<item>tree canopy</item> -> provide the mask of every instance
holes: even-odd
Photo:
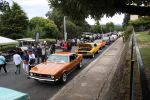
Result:
[[[96,19],[99,19],[105,15],[108,16],[112,16],[117,13],[125,13],[141,15],[150,15],[150,6],[146,6],[149,5],[150,5],[150,0],[49,0],[49,2],[50,6],[58,9],[62,11],[65,15],[69,16],[74,19],[79,20],[79,19],[81,20],[88,17],[90,14],[91,16],[92,17]]]
[[[106,24],[106,28],[109,29],[110,33],[112,31],[114,31],[114,23],[113,22],[109,22],[107,23]]]
[[[35,33],[38,32],[40,33],[42,38],[56,38],[59,32],[57,27],[55,23],[54,22],[54,21],[47,19],[46,19],[42,17],[35,17],[31,19],[29,23],[30,27],[30,30],[32,31],[28,31],[29,33],[28,34],[32,36],[34,36]]]
[[[66,26],[67,30],[66,28],[68,34],[68,38],[78,37],[81,33],[85,31],[89,31],[90,27],[90,25],[84,20],[80,21],[82,20],[79,21],[75,21],[66,16]],[[64,27],[63,29],[64,25],[63,27],[64,23],[63,22],[64,18],[64,14],[61,14],[63,13],[59,10],[55,8],[51,9],[51,11],[48,11],[48,13],[46,15],[49,19],[54,21],[57,26],[59,30],[62,34],[62,37],[63,35]]]
[[[3,37],[4,36],[15,39],[19,38],[23,38],[26,34],[26,32],[28,24],[28,18],[24,12],[21,8],[17,3],[13,2],[12,8],[11,6],[10,9],[5,9],[1,15],[0,18],[0,33]]]
[[[0,12],[4,12],[8,7],[9,9],[9,3],[3,0],[0,0]]]
[[[91,27],[90,31],[94,33],[104,33],[102,31],[102,27],[99,22],[98,20],[96,23],[96,24]]]

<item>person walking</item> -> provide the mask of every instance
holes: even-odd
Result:
[[[21,57],[17,51],[16,51],[14,55],[13,56],[13,62],[15,63],[16,67],[15,75],[16,74],[18,74],[16,73],[20,74],[20,69],[22,60]]]
[[[42,61],[43,63],[46,59],[46,46],[44,44],[42,47]]]
[[[27,50],[24,51],[23,62],[23,68],[25,72],[26,75],[30,74],[29,73],[29,56]]]
[[[41,45],[38,45],[36,50],[37,62],[38,64],[41,63],[42,54],[42,50],[40,46]]]
[[[51,54],[55,53],[55,48],[56,48],[54,43],[53,45],[52,43],[51,48]]]
[[[35,55],[32,50],[29,50],[29,72],[31,69],[35,64]]]
[[[63,45],[63,51],[68,51],[68,43],[65,41]]]
[[[1,52],[0,53],[0,71],[1,73],[1,68],[3,68],[5,72],[6,73],[7,73],[6,66],[6,60],[4,56],[3,56]]]

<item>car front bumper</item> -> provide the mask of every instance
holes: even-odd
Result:
[[[54,82],[58,81],[60,79],[54,79],[47,77],[49,78],[45,77],[41,77],[33,76],[29,76],[29,78],[41,81],[45,81]]]

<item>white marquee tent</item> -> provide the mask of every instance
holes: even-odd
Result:
[[[18,44],[18,41],[8,38],[0,36],[0,46],[12,44]]]

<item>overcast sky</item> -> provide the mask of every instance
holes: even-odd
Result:
[[[40,16],[41,17],[46,17],[45,15],[49,9],[48,2],[47,0],[5,0],[8,1],[10,4],[11,6],[12,2],[13,1],[14,1],[18,3],[26,13],[30,20],[32,17]],[[116,15],[111,18],[106,18],[106,16],[105,16],[101,19],[100,24],[106,24],[108,22],[113,22],[115,24],[119,24],[121,25],[123,21],[124,16],[123,14],[121,15],[117,15],[119,14]],[[95,21],[89,18],[87,19],[85,20],[87,20],[89,24],[93,25],[95,22]]]

